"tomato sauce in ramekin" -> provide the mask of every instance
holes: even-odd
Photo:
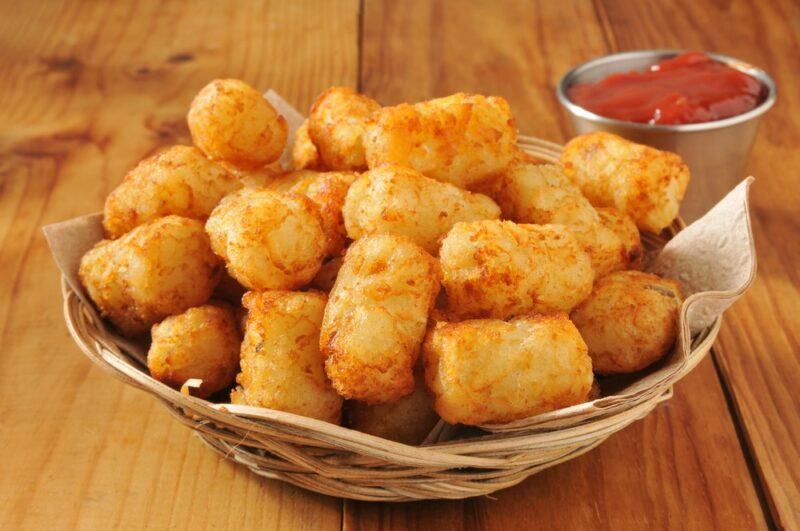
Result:
[[[612,74],[596,82],[575,84],[567,89],[567,96],[574,103],[598,115],[625,121],[649,124],[686,124],[710,122],[742,114],[756,108],[764,99],[766,90],[759,80],[713,59],[702,52],[690,51],[657,63],[644,72],[629,72]]]

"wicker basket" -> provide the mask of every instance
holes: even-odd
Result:
[[[334,496],[371,501],[401,501],[444,498],[455,499],[482,495],[515,485],[532,474],[585,453],[603,442],[607,437],[646,415],[672,394],[672,385],[696,365],[709,350],[718,332],[721,320],[717,318],[713,325],[689,341],[691,353],[678,370],[634,396],[615,397],[589,416],[556,415],[549,420],[516,424],[505,430],[503,426],[489,427],[491,435],[474,429],[465,430],[440,423],[423,446],[412,447],[306,417],[267,409],[213,403],[182,394],[151,378],[141,360],[124,342],[114,339],[94,310],[84,303],[62,278],[65,320],[71,335],[86,355],[98,365],[126,383],[147,391],[162,401],[178,420],[194,429],[203,441],[225,458],[241,463],[259,475],[288,482],[310,490]],[[561,145],[521,136],[518,143],[522,149],[545,161],[558,162]],[[666,232],[673,236],[683,225],[678,220]],[[664,242],[645,240],[645,246],[652,248]]]

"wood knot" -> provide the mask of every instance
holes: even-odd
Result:
[[[68,57],[44,57],[40,58],[41,63],[45,65],[50,70],[62,72],[73,72],[82,70],[85,66],[83,62],[73,56]]]
[[[178,53],[171,55],[167,58],[167,62],[174,63],[179,63],[192,61],[195,57],[193,53],[183,52],[182,53]]]

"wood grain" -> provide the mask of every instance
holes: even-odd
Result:
[[[548,529],[665,529],[669,528],[718,529],[766,529],[766,524],[749,480],[730,421],[721,422],[708,419],[709,406],[723,400],[711,360],[706,359],[676,387],[674,398],[642,420],[614,435],[590,453],[529,478],[521,484],[488,497],[459,501],[420,502],[408,504],[373,504],[345,501],[344,521],[346,530],[389,529]]]
[[[0,448],[5,449],[0,476],[0,525],[3,529],[153,527],[366,529],[379,528],[763,528],[774,522],[787,528],[800,528],[800,406],[794,389],[799,378],[800,248],[793,244],[800,232],[800,188],[793,179],[800,164],[800,92],[798,44],[800,6],[790,0],[643,3],[629,0],[363,2],[357,0],[217,2],[213,1],[18,2],[0,1],[0,390]],[[96,210],[127,169],[160,146],[188,140],[183,116],[194,93],[213,77],[239,77],[261,88],[273,87],[303,111],[317,93],[333,84],[357,86],[384,103],[423,99],[462,90],[504,95],[510,101],[522,132],[561,141],[570,133],[552,90],[562,73],[578,62],[610,51],[657,46],[686,46],[722,52],[749,60],[773,73],[780,88],[778,104],[764,122],[752,159],[754,216],[760,267],[757,283],[729,313],[714,355],[677,386],[674,399],[583,457],[546,471],[492,498],[393,505],[342,502],[261,478],[213,454],[151,398],[119,383],[89,364],[69,339],[61,317],[58,277],[40,233],[41,225]]]
[[[601,4],[619,50],[661,47],[684,47],[716,51],[737,57],[762,67],[775,78],[779,94],[776,107],[764,117],[747,169],[758,179],[752,187],[752,215],[759,265],[758,277],[749,292],[726,315],[726,321],[714,350],[715,357],[734,404],[776,524],[787,529],[800,529],[800,399],[794,390],[800,380],[800,247],[794,245],[800,233],[800,187],[797,176],[800,160],[800,80],[796,74],[800,66],[800,3],[788,1],[760,2],[705,2],[677,1],[652,3],[606,0]]]
[[[41,225],[100,209],[104,197],[129,167],[159,146],[187,140],[184,113],[199,87],[215,77],[237,76],[260,88],[273,87],[300,108],[307,107],[315,94],[332,84],[356,85],[358,2],[346,0],[319,5],[311,2],[252,2],[227,5],[215,2],[4,2],[0,4],[0,293],[0,446],[4,454],[0,484],[0,527],[5,529],[174,527],[339,529],[342,503],[277,482],[264,480],[218,457],[168,414],[161,405],[90,365],[73,344],[63,325],[57,274],[40,232]]]
[[[520,485],[489,498],[396,505],[379,505],[345,501],[345,529],[397,529],[549,527],[555,523],[565,529],[602,527],[628,529],[679,527],[708,528],[764,528],[766,523],[714,366],[708,359],[678,386],[674,398],[647,418],[616,435],[587,455],[527,480]],[[552,90],[562,74],[573,65],[592,56],[607,53],[608,41],[591,3],[569,1],[532,3],[512,2],[365,3],[362,52],[362,90],[385,104],[436,96],[460,90],[499,94],[509,100],[521,131],[557,141],[567,139],[569,133]]]

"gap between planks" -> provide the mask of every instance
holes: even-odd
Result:
[[[747,431],[744,427],[742,418],[733,396],[730,383],[725,373],[721,368],[716,349],[712,345],[710,356],[726,402],[747,467],[750,478],[769,529],[776,529],[775,516],[777,512],[777,508],[766,486],[765,481],[756,462],[756,457],[753,452],[751,443],[747,435]]]

